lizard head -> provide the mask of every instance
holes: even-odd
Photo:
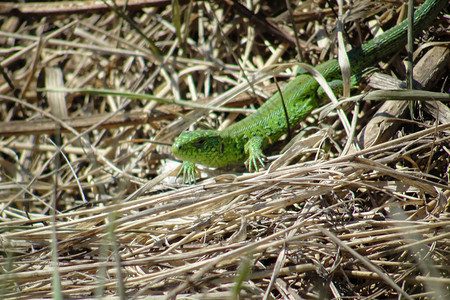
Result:
[[[239,161],[237,158],[241,156],[242,150],[241,153],[236,153],[236,148],[231,139],[222,136],[219,131],[213,130],[197,130],[195,131],[181,133],[172,146],[172,151],[177,158],[195,163],[199,163],[211,167],[222,167],[231,163],[235,163]]]

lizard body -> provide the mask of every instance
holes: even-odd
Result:
[[[285,111],[278,91],[266,101],[256,112],[237,122],[222,131],[214,130],[199,130],[182,133],[173,144],[172,151],[179,158],[185,160],[181,171],[189,181],[195,178],[195,164],[199,163],[211,167],[221,167],[235,163],[246,162],[250,171],[258,169],[257,164],[262,163],[263,149],[280,138],[283,134],[287,133],[288,125]],[[406,44],[407,20],[406,20],[359,47],[347,52],[351,67],[351,73],[355,74],[376,63],[399,50]],[[310,74],[302,74],[297,76],[281,89],[291,127],[296,124],[318,106],[317,90],[320,86]],[[425,29],[448,4],[448,0],[426,0],[414,14],[414,32],[415,36]],[[337,59],[332,59],[315,67],[327,80],[332,80],[340,77],[340,69]]]

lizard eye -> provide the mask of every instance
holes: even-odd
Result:
[[[202,147],[204,144],[206,140],[205,138],[201,138],[197,140],[194,142],[195,147]]]

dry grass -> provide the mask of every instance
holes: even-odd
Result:
[[[251,8],[273,17],[270,24],[281,32],[260,30],[272,26],[247,18],[226,3],[191,2],[178,7],[167,2],[163,7],[132,8],[124,14],[114,9],[66,14],[64,9],[46,13],[47,17],[32,14],[18,15],[17,11],[27,12],[26,4],[10,14],[0,16],[0,68],[0,114],[4,129],[0,138],[0,186],[1,298],[39,298],[138,297],[206,299],[247,298],[255,299],[344,298],[444,298],[450,295],[450,241],[449,192],[450,124],[448,107],[441,103],[420,106],[421,120],[398,122],[388,119],[369,130],[378,140],[364,149],[355,149],[334,110],[322,121],[315,113],[298,127],[306,137],[281,156],[276,156],[287,142],[283,140],[267,153],[274,162],[267,171],[249,174],[237,169],[213,171],[215,175],[189,186],[174,180],[178,166],[165,163],[173,158],[168,145],[185,128],[224,127],[240,115],[229,107],[211,114],[200,105],[238,107],[242,113],[258,107],[262,96],[275,92],[273,81],[267,80],[236,96],[254,76],[267,77],[260,70],[279,63],[294,62],[296,53],[291,21],[283,2]],[[314,64],[334,56],[333,41],[319,45],[316,37],[336,21],[326,6],[306,1],[294,13],[304,61]],[[344,106],[343,116],[349,118],[350,137],[357,137],[374,117],[379,101],[361,102],[358,112]],[[353,44],[368,37],[365,25],[372,18],[369,11],[356,9],[349,17],[361,26],[348,26],[348,34]],[[397,15],[389,4],[367,6],[367,1],[356,8],[370,7],[389,28]],[[438,91],[450,89],[445,74],[427,83],[427,89]],[[446,40],[440,29],[449,26],[442,17],[433,24],[437,30],[426,39]],[[403,76],[397,56],[386,69]],[[152,96],[147,98],[120,95],[106,90],[125,91]],[[182,99],[197,100],[195,108],[178,106]],[[295,67],[284,70],[277,81],[295,72]],[[103,89],[102,93],[87,93],[85,89]],[[381,125],[394,130],[382,135]],[[64,87],[70,91],[48,92]]]

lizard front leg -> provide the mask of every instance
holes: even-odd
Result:
[[[263,164],[262,158],[266,156],[263,154],[262,149],[264,138],[260,136],[255,136],[251,138],[250,138],[248,142],[245,144],[244,150],[246,154],[248,157],[245,163],[251,173],[253,169],[258,172],[258,162],[264,167],[265,167],[264,162]]]
[[[183,161],[182,165],[179,172],[177,176],[178,178],[181,174],[183,177],[183,183],[187,182],[189,184],[195,183],[196,181],[196,176],[198,172],[195,163],[188,161]]]

